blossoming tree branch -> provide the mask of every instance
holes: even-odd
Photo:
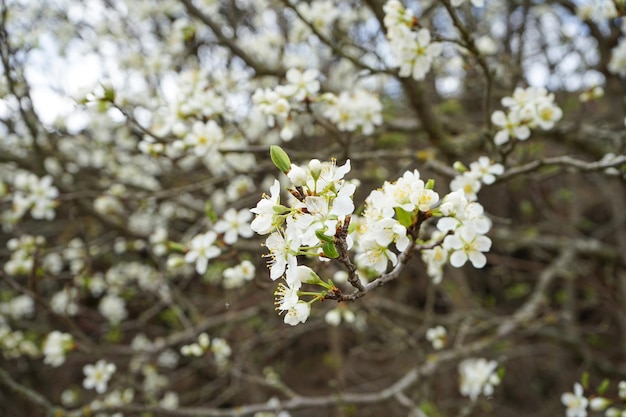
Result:
[[[0,415],[124,417],[139,416],[401,416],[416,417],[508,415],[625,417],[626,407],[626,3],[621,0],[548,0],[544,2],[480,0],[235,0],[58,0],[46,2],[0,0]]]

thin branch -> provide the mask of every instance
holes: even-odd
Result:
[[[393,71],[382,69],[377,69],[370,66],[361,61],[357,58],[348,54],[331,40],[319,31],[317,27],[304,17],[300,10],[296,7],[288,0],[282,0],[284,5],[294,11],[297,15],[321,41],[331,49],[334,55],[343,57],[349,61],[358,68],[368,71],[373,74],[379,74],[381,73],[391,75],[396,75]]]
[[[229,48],[231,52],[245,62],[249,67],[253,68],[258,76],[271,75],[277,76],[285,72],[280,69],[272,69],[255,59],[239,46],[234,39],[225,35],[218,23],[217,23],[195,6],[191,0],[180,0],[183,4],[191,16],[195,17],[209,27],[217,38],[222,44]]]
[[[17,395],[47,411],[49,415],[53,415],[55,408],[47,399],[37,392],[27,387],[22,385],[15,381],[7,371],[0,367],[0,385],[4,386]]]
[[[620,165],[626,164],[626,155],[619,155],[612,159],[607,161],[602,160],[594,162],[588,162],[576,159],[569,156],[561,156],[542,159],[533,161],[521,166],[510,168],[502,175],[496,178],[496,182],[502,182],[523,174],[535,171],[542,167],[557,166],[569,166],[585,172],[592,171],[597,171],[622,166]]]
[[[382,390],[365,393],[337,393],[325,396],[296,396],[277,405],[271,405],[266,403],[246,405],[227,409],[191,408],[180,408],[176,410],[168,410],[156,407],[137,406],[133,405],[111,408],[105,411],[117,412],[153,413],[175,417],[186,417],[190,416],[205,417],[228,417],[243,416],[265,411],[293,410],[307,408],[317,408],[335,405],[350,404],[354,405],[379,403],[398,396],[417,382],[421,376],[431,375],[442,363],[459,359],[483,350],[498,340],[508,336],[525,323],[530,322],[538,313],[550,285],[571,263],[576,252],[575,248],[569,247],[563,250],[558,258],[542,272],[533,292],[525,303],[519,309],[500,324],[493,335],[485,337],[467,345],[432,355],[427,362],[418,367],[412,368],[395,382]],[[391,274],[403,264],[400,260]],[[408,247],[403,255],[408,258],[410,252]]]
[[[458,16],[455,8],[451,5],[449,0],[443,0],[442,2],[452,20],[454,25],[459,31],[463,40],[463,46],[469,50],[474,56],[484,74],[486,83],[485,92],[483,102],[483,110],[487,129],[491,128],[490,107],[490,102],[493,79],[491,72],[485,58],[478,49],[472,36],[465,26],[461,21]]]

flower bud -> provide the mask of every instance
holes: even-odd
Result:
[[[311,174],[314,179],[317,180],[321,174],[322,166],[321,162],[317,159],[312,159],[309,163],[308,167]]]
[[[462,173],[468,171],[468,169],[462,162],[458,161],[455,161],[453,165],[453,169],[460,173]]]
[[[298,187],[299,186],[304,186],[306,183],[307,175],[305,170],[299,166],[291,164],[291,169],[287,175],[290,180],[294,186]]]
[[[287,174],[291,168],[291,163],[289,158],[286,152],[280,147],[276,145],[272,145],[270,148],[270,156],[272,161],[276,167],[284,173]]]
[[[602,411],[606,409],[611,403],[609,399],[601,397],[597,397],[590,400],[590,409],[594,411]]]
[[[322,280],[320,278],[310,267],[302,265],[297,266],[297,278],[300,282],[308,284],[314,284]]]
[[[332,310],[331,310],[326,313],[325,318],[326,323],[330,325],[335,327],[339,325],[341,321],[341,316],[340,311],[336,308]]]

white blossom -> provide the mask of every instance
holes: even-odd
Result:
[[[85,375],[85,379],[83,381],[83,385],[85,389],[94,389],[101,394],[106,392],[108,383],[110,379],[116,370],[116,365],[102,359],[93,364],[84,365],[83,371]]]
[[[562,394],[561,399],[562,404],[567,407],[566,414],[567,417],[587,417],[587,411],[586,411],[589,401],[583,394],[584,394],[582,385],[578,383],[574,383],[574,393],[568,392]]]
[[[492,395],[494,391],[494,386],[499,385],[500,379],[495,372],[498,365],[496,361],[488,361],[483,358],[470,358],[462,361],[458,366],[460,377],[460,391],[462,395],[470,397],[472,401],[476,400],[478,396],[482,394],[486,396]]]

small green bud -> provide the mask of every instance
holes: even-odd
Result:
[[[334,259],[339,257],[339,254],[334,244],[329,242],[330,243],[325,243],[322,245],[322,249],[324,253],[324,255],[328,257],[329,258]]]
[[[458,161],[455,161],[453,165],[453,169],[454,169],[460,173],[464,173],[464,172],[468,171],[468,169],[462,162]]]
[[[425,188],[429,190],[433,190],[435,185],[435,180],[433,179],[429,179],[426,184],[425,187]]]
[[[206,201],[205,204],[205,214],[207,218],[208,218],[214,223],[217,221],[218,217],[214,210],[210,201]]]
[[[589,406],[592,411],[604,411],[610,404],[611,406],[611,400],[601,397],[596,397],[591,399]]]
[[[270,148],[270,155],[271,159],[275,166],[285,174],[289,172],[291,167],[291,162],[286,152],[280,147],[276,145],[272,145]]]
[[[597,392],[600,396],[601,395],[605,394],[608,389],[610,385],[610,381],[608,379],[604,379],[599,387],[598,386]]]

